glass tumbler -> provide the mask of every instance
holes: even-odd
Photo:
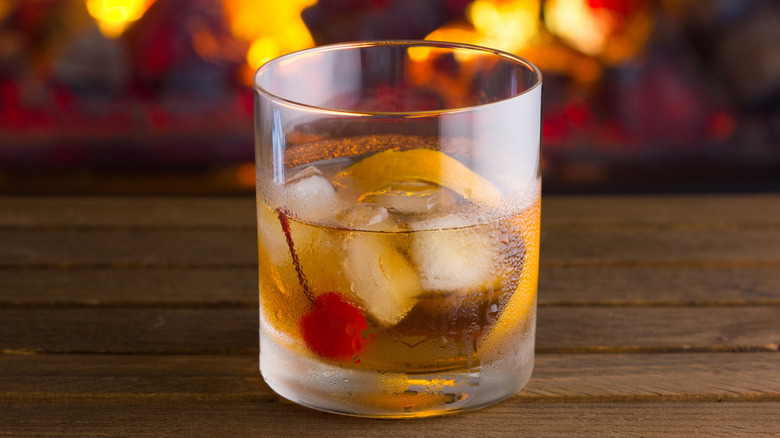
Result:
[[[282,56],[265,64],[255,74],[256,190],[259,252],[260,370],[269,387],[287,399],[323,411],[357,416],[391,418],[422,417],[476,409],[509,397],[525,385],[533,370],[540,224],[540,135],[541,73],[532,64],[513,55],[482,47],[430,41],[373,41],[324,46]]]

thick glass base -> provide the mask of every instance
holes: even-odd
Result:
[[[451,369],[434,372],[410,374],[362,370],[325,363],[289,350],[261,334],[260,370],[267,384],[280,395],[293,402],[322,411],[353,416],[381,418],[417,418],[449,414],[482,408],[512,396],[526,384],[532,373],[534,361],[533,351],[534,347],[533,336],[529,336],[510,357],[500,357],[489,363],[469,369]]]

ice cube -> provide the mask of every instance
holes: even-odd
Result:
[[[359,230],[392,231],[396,228],[393,222],[390,218],[390,214],[386,208],[376,204],[357,204],[339,212],[335,219],[338,224],[350,229]]]
[[[324,227],[319,227],[295,221],[290,221],[291,236],[301,269],[314,296],[328,292],[349,290],[349,286],[342,271],[342,237],[340,232]]]
[[[495,237],[486,227],[463,227],[463,220],[457,217],[443,217],[435,219],[435,223],[417,223],[426,230],[414,233],[411,249],[412,259],[420,274],[422,289],[436,291],[469,290],[483,289],[496,283],[500,271],[499,252],[494,243]]]
[[[271,262],[276,265],[284,263],[291,263],[291,259],[285,234],[281,226],[277,213],[258,202],[257,205],[258,229],[258,237],[261,248],[266,251]]]
[[[328,179],[314,166],[309,166],[288,179],[284,189],[284,205],[294,215],[303,220],[316,221],[323,221],[331,218],[337,209],[338,201],[337,193]]]
[[[411,309],[415,304],[420,291],[420,285],[417,273],[409,262],[394,246],[388,236],[371,233],[359,233],[346,242],[344,270],[351,284],[351,290],[369,314],[382,326],[391,326],[399,322]]]
[[[377,204],[395,212],[406,214],[422,214],[448,207],[458,202],[458,195],[446,188],[433,183],[422,181],[410,180],[393,182],[374,192],[367,193],[360,197],[360,202]]]

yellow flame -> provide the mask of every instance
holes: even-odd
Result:
[[[545,24],[550,31],[558,35],[568,44],[584,53],[592,56],[596,55],[601,51],[607,35],[608,30],[607,23],[600,17],[587,5],[585,0],[550,0],[545,3]]]
[[[132,22],[139,19],[143,14],[155,0],[86,0],[87,9],[90,15],[97,20],[98,26],[101,32],[106,36],[112,38],[118,37],[127,27]]]
[[[538,0],[519,0],[507,1],[485,0],[477,0],[470,4],[467,13],[467,17],[481,35],[482,44],[498,49],[516,53],[528,45],[537,33],[538,29],[538,20],[540,5]]]
[[[409,47],[407,50],[409,58],[414,61],[421,62],[426,60],[430,56],[431,50],[429,47],[414,46],[416,47]]]
[[[647,31],[648,25],[640,21],[627,27],[630,40],[616,38],[615,42],[608,40],[616,35],[604,33],[601,26],[615,26],[615,22],[600,24],[600,20],[615,19],[604,14],[600,17],[588,15],[592,12],[584,0],[544,0],[545,12],[554,14],[553,26],[563,27],[575,39],[579,38],[578,30],[584,33],[583,42],[578,42],[577,49],[554,38],[539,20],[542,2],[538,0],[475,0],[468,7],[466,13],[467,21],[447,24],[428,35],[425,39],[457,42],[491,47],[524,56],[544,70],[567,75],[582,84],[590,84],[599,79],[603,69],[601,62],[623,56],[630,51],[640,50],[641,46],[636,44]],[[423,63],[434,54],[429,51],[409,49],[409,58],[416,63],[415,78],[424,83],[432,73],[425,70]],[[588,54],[601,49],[600,60]],[[639,20],[649,20],[648,14],[637,14]],[[467,61],[466,56],[455,54],[458,61]],[[549,4],[562,9],[553,11]],[[568,6],[574,10],[565,10]]]
[[[515,53],[519,52],[530,44],[538,33],[540,0],[476,0],[468,6],[466,14],[468,24],[456,23],[445,25],[430,34],[424,39],[457,42],[484,46]]]
[[[544,11],[546,27],[570,46],[589,56],[597,57],[607,64],[614,64],[626,61],[640,52],[648,38],[652,29],[652,20],[646,5],[624,16],[619,16],[608,10],[601,8],[593,8],[588,5],[586,0],[546,0]]]
[[[247,53],[247,62],[251,71],[255,70],[268,60],[290,52],[312,47],[314,42],[306,26],[301,17],[301,12],[307,7],[315,4],[317,0],[225,0],[224,5],[230,21],[231,29],[234,35],[250,43],[249,49]]]

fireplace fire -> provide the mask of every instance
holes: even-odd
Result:
[[[267,60],[292,51],[335,42],[375,39],[430,39],[484,45],[524,56],[544,72],[543,168],[547,192],[780,190],[780,4],[770,0],[743,2],[686,2],[671,0],[318,0],[0,0],[0,193],[250,193],[254,185],[251,74]]]

